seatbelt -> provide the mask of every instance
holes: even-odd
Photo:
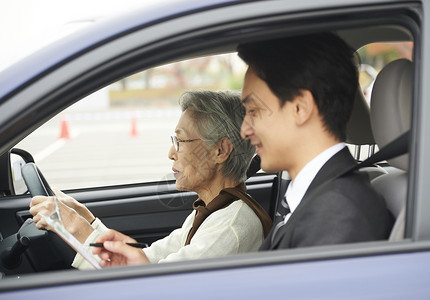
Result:
[[[361,168],[371,166],[381,161],[388,160],[407,153],[409,149],[410,130],[407,131],[383,147],[377,152],[375,153],[367,159],[353,167],[338,175],[336,178],[340,177],[350,172],[352,172]]]

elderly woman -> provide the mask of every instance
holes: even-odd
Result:
[[[183,94],[180,99],[182,114],[176,127],[168,157],[174,162],[172,168],[176,181],[176,186],[179,190],[194,191],[199,195],[193,205],[194,209],[186,219],[181,228],[175,230],[168,236],[153,243],[150,247],[142,249],[134,248],[124,243],[136,241],[116,231],[107,229],[86,207],[67,195],[56,191],[63,220],[67,229],[82,243],[104,242],[104,248],[93,249],[93,254],[99,254],[102,266],[168,262],[190,259],[206,258],[257,250],[271,227],[271,219],[256,201],[247,194],[244,182],[249,164],[255,150],[249,142],[240,139],[240,127],[245,114],[238,94],[230,92],[190,91]],[[30,210],[37,227],[50,229],[41,215],[47,215],[53,211],[55,205],[52,197],[35,196],[31,201]],[[86,269],[91,267],[80,255],[76,256],[72,266],[81,269]]]

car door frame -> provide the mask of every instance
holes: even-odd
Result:
[[[16,284],[15,288],[56,285],[113,279],[173,274],[181,274],[211,270],[225,270],[239,268],[251,268],[259,266],[281,265],[315,261],[334,260],[392,254],[414,255],[422,252],[427,253],[430,248],[430,229],[429,222],[430,203],[424,200],[430,191],[425,182],[425,178],[430,178],[424,165],[430,165],[429,158],[425,156],[425,151],[428,146],[430,123],[425,117],[430,111],[429,105],[425,100],[430,95],[429,86],[421,83],[429,82],[430,61],[426,53],[430,53],[430,40],[420,35],[422,31],[430,33],[430,25],[423,15],[430,15],[430,4],[423,2],[419,4],[412,2],[408,3],[388,2],[370,6],[366,6],[371,1],[357,1],[349,7],[343,6],[342,1],[328,1],[323,11],[305,11],[305,6],[318,3],[311,1],[301,6],[295,3],[292,7],[300,7],[303,11],[297,9],[296,14],[290,7],[284,6],[279,2],[274,2],[277,13],[268,13],[262,3],[248,3],[249,7],[261,10],[255,13],[254,18],[261,17],[257,20],[249,17],[241,5],[237,5],[239,16],[244,16],[243,22],[253,23],[265,23],[263,16],[275,15],[279,18],[283,17],[282,12],[286,14],[291,28],[279,32],[306,32],[309,28],[310,20],[332,20],[324,24],[328,29],[339,24],[357,25],[364,22],[362,15],[369,13],[380,21],[384,12],[399,11],[404,18],[403,12],[413,15],[415,22],[419,23],[418,19],[425,20],[415,29],[415,57],[420,63],[416,63],[415,76],[413,119],[413,140],[411,150],[410,182],[408,196],[407,239],[398,243],[377,242],[349,245],[332,246],[278,251],[264,254],[245,254],[231,258],[177,263],[166,266],[151,266],[131,268],[123,268],[116,270],[104,270],[98,274],[90,273],[69,276],[65,275],[51,283],[40,282],[54,276],[50,274],[43,275],[36,285],[27,280],[24,285]],[[87,80],[95,74],[90,72],[83,78],[74,77],[74,84],[57,91],[51,95],[36,95],[40,100],[37,107],[24,115],[39,124],[67,105],[63,102],[55,104],[48,112],[37,112],[40,108],[51,102],[53,98],[64,96],[74,88],[79,87],[83,80]],[[167,47],[155,47],[154,43],[144,51],[146,55],[153,54],[150,61],[141,60],[139,68],[152,66],[162,61],[180,57],[192,49],[191,45],[181,45],[175,55],[168,53],[174,38],[169,40],[165,39],[159,42]],[[16,111],[23,113],[31,86],[13,97],[20,98]],[[36,84],[52,86],[53,75],[65,75],[61,67]],[[207,24],[214,20],[203,13],[196,19],[187,19],[185,23],[200,20]],[[89,63],[94,54],[100,52],[96,51],[78,58],[79,64]],[[259,31],[259,34],[244,32],[242,39],[260,37],[268,32]],[[127,35],[101,46],[99,50],[105,47],[109,48],[117,44],[121,38],[127,42]],[[305,15],[308,21],[303,24],[292,24],[296,19]],[[116,61],[117,64],[129,61],[131,52]],[[338,16],[357,16],[357,19],[335,20]],[[227,44],[232,38],[231,36],[222,36],[215,40],[219,43],[224,38]],[[214,34],[214,27],[210,27],[202,36]],[[116,70],[115,78],[128,72]],[[101,68],[105,71],[114,70],[113,65]],[[92,91],[97,84],[85,87],[88,92]],[[212,42],[205,44],[205,48],[218,45]],[[134,39],[147,28],[135,32]],[[97,67],[97,63],[91,63],[89,69]],[[397,23],[409,22],[405,20],[392,20]],[[366,18],[367,24],[372,24],[372,18]],[[72,69],[78,67],[73,65],[77,61],[70,61]],[[109,79],[103,78],[104,83],[109,83]],[[0,119],[0,124],[4,124],[4,119]],[[359,12],[353,12],[358,6]],[[15,139],[10,137],[2,141]],[[190,36],[196,32],[188,32]],[[221,13],[223,8],[216,12]],[[191,41],[188,37],[186,41]]]

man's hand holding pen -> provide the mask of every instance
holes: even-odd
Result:
[[[103,267],[117,266],[130,265],[137,265],[141,264],[150,263],[144,252],[141,248],[137,248],[134,246],[127,245],[127,243],[131,243],[136,244],[137,242],[133,239],[115,230],[111,230],[105,234],[97,239],[96,243],[102,243],[104,247],[96,247],[92,250],[93,254],[97,255],[101,258],[100,265]]]

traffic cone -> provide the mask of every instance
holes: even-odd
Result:
[[[138,136],[137,127],[137,120],[136,115],[134,112],[131,116],[131,130],[130,134],[132,137],[136,137]]]
[[[69,128],[68,121],[64,118],[66,117],[62,117],[61,121],[60,122],[60,132],[59,139],[70,139]]]

